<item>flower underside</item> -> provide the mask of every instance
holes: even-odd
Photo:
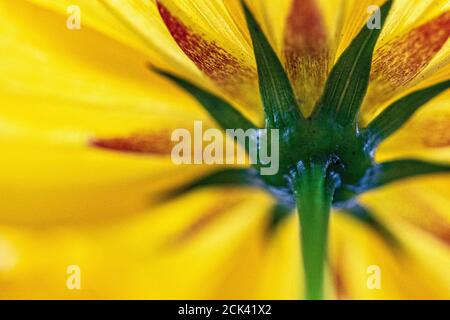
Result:
[[[323,276],[328,218],[331,207],[342,208],[358,217],[376,224],[368,211],[356,203],[356,197],[362,193],[398,180],[422,174],[450,171],[449,165],[432,163],[411,159],[377,163],[374,158],[378,145],[401,127],[423,105],[450,87],[450,79],[408,95],[390,105],[364,129],[358,126],[358,114],[366,94],[369,81],[373,52],[382,28],[370,29],[365,25],[336,63],[329,75],[321,98],[310,116],[305,117],[302,113],[288,77],[281,63],[249,9],[243,4],[247,22],[253,43],[259,78],[260,94],[264,109],[266,129],[279,129],[280,169],[275,176],[260,176],[255,168],[221,170],[175,192],[179,194],[206,185],[248,185],[260,187],[272,194],[278,201],[273,210],[273,226],[297,208],[300,214],[302,247],[306,282],[306,296],[312,299],[323,298]],[[224,130],[257,128],[226,101],[184,80],[163,71],[158,71],[192,94]],[[386,19],[393,1],[387,1],[380,10],[382,24]]]

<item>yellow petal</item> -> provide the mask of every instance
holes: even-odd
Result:
[[[19,1],[2,3],[1,18],[1,54],[0,69],[3,75],[0,85],[2,96],[8,94],[20,101],[22,98],[37,99],[44,99],[54,104],[69,101],[84,107],[119,110],[123,112],[132,110],[136,111],[169,114],[175,110],[168,110],[168,106],[177,106],[180,112],[184,109],[187,115],[196,109],[176,87],[154,75],[146,69],[147,57],[99,34],[87,28],[76,30],[67,29],[64,17]]]
[[[135,49],[143,54],[154,64],[174,71],[198,76],[195,68],[191,61],[188,60],[172,39],[163,22],[161,19],[154,0],[149,1],[123,0],[119,1],[113,0],[102,0],[98,1],[84,0],[26,0],[56,11],[63,15],[64,25],[71,15],[70,7],[74,5],[79,7],[81,15],[81,24],[82,28],[88,27],[97,30],[122,43]],[[14,3],[16,10],[23,4]],[[36,12],[35,18],[41,14]]]
[[[439,299],[448,300],[450,296],[450,279],[448,271],[448,267],[450,264],[450,251],[448,245],[444,245],[439,241],[420,230],[408,225],[403,225],[403,231],[397,230],[397,234],[403,239],[407,252],[403,270],[408,277],[411,290],[411,299]],[[420,290],[415,289],[420,286]]]
[[[235,191],[219,189],[199,191],[188,195],[120,223],[107,223],[102,226],[80,228],[64,227],[48,230],[20,229],[1,226],[0,247],[1,262],[8,261],[0,266],[1,296],[11,298],[196,298],[209,298],[221,295],[219,284],[224,282],[226,276],[230,275],[227,271],[236,263],[236,259],[245,254],[246,243],[256,241],[251,237],[259,237],[262,224],[266,223],[267,206],[270,202],[266,195],[245,189]],[[70,290],[66,287],[67,275],[66,270],[68,265],[78,265],[81,271],[81,290]]]
[[[380,6],[387,0],[349,0],[347,1],[342,1],[342,9],[343,11],[342,16],[341,25],[338,29],[339,38],[338,39],[338,47],[336,52],[335,61],[336,61],[349,45],[367,22],[370,17],[371,12],[368,11],[370,6]],[[391,17],[387,18],[390,19]]]
[[[256,299],[301,299],[303,296],[303,277],[299,235],[299,225],[297,215],[293,214],[284,221],[268,234],[266,234],[264,250],[259,281]]]
[[[402,272],[408,278],[409,296],[413,299],[448,299],[450,295],[450,278],[448,274],[448,266],[450,262],[450,253],[449,240],[450,230],[449,199],[448,188],[450,180],[448,175],[439,176],[418,178],[390,186],[363,196],[362,200],[396,236],[399,240],[402,251],[401,257],[402,261]]]
[[[373,208],[375,213],[388,223],[391,219],[400,221],[404,224],[409,224],[421,229],[442,242],[447,245],[450,243],[450,194],[448,186],[450,185],[450,178],[449,174],[435,174],[435,175],[413,178],[377,190],[363,196],[363,201]]]
[[[144,58],[140,65],[149,64],[168,70],[203,86],[210,90],[216,90],[220,94],[224,94],[232,101],[249,117],[261,121],[261,113],[258,107],[260,102],[258,94],[256,73],[252,59],[253,66],[248,65],[249,61],[241,61],[242,57],[241,47],[232,41],[228,43],[235,46],[234,53],[238,53],[235,66],[242,71],[242,77],[238,77],[234,74],[227,74],[230,70],[216,63],[216,68],[210,68],[218,55],[211,55],[211,60],[202,67],[197,63],[197,68],[191,60],[198,62],[196,58],[184,52],[186,48],[182,46],[174,40],[162,18],[155,0],[143,2],[138,0],[128,0],[124,1],[108,0],[94,1],[78,0],[74,2],[50,0],[29,0],[62,13],[63,26],[66,25],[67,14],[66,10],[69,5],[78,5],[82,13],[82,31],[86,28],[93,28],[139,51]],[[222,45],[222,33],[216,33],[216,39],[211,40],[208,36],[205,41],[212,41],[211,46],[216,47],[216,42]],[[206,18],[213,21],[224,12],[217,13],[218,6],[213,6],[210,12],[216,12],[216,16]],[[203,71],[207,69],[211,72],[205,72],[214,81],[210,81],[199,72],[198,67]],[[206,30],[193,28],[202,35],[210,31],[209,26]],[[247,43],[249,53],[248,57],[253,58],[250,45]],[[202,16],[201,12],[193,10],[194,20],[196,14]],[[221,57],[222,48],[217,47],[218,53]],[[189,18],[187,23],[188,28],[193,21]],[[226,23],[231,22],[231,17]],[[223,48],[229,50],[228,46]]]
[[[163,0],[157,2],[160,13],[174,39],[185,53],[209,79],[213,81],[226,95],[242,105],[254,114],[259,111],[260,101],[258,92],[256,68],[251,46],[246,38],[241,34],[230,13],[222,1],[214,0],[203,0],[194,2],[190,1],[181,1]]]
[[[341,15],[337,1],[328,2],[325,6],[323,1],[309,0],[305,1],[301,0],[293,0],[290,9],[286,18],[283,49],[283,54],[287,70],[293,84],[297,96],[301,103],[302,110],[305,114],[309,115],[320,98],[328,74],[332,66],[334,53],[336,42],[335,36],[336,30],[336,19],[332,21],[327,14],[333,6],[334,8],[334,15],[338,17]],[[323,10],[327,7],[329,10]]]
[[[443,162],[448,163],[450,154],[450,92],[445,92],[424,106],[399,130],[381,144],[376,156],[378,161],[382,161],[391,160],[397,158],[405,158],[409,157],[425,159],[425,160]]]
[[[391,40],[401,35],[422,24],[431,20],[449,9],[449,4],[448,0],[426,0],[420,1],[394,0],[388,17],[385,23],[376,48],[381,47]],[[376,6],[380,7],[387,0],[378,0],[374,1],[368,0],[350,0],[342,2],[343,10],[342,27],[340,31],[340,41],[336,59],[343,52],[366,23],[373,12],[371,7]]]
[[[371,113],[379,111],[381,104],[424,80],[440,68],[445,67],[448,63],[449,51],[446,45],[447,41],[450,36],[450,11],[445,11],[437,16],[400,34],[388,41],[381,43],[375,51],[372,69],[370,86],[364,104],[363,113]]]
[[[170,158],[169,140],[171,132],[176,128],[191,128],[194,120],[207,119],[205,112],[188,95],[146,69],[146,57],[86,27],[81,30],[67,30],[64,17],[22,1],[1,3],[0,70],[3,76],[0,81],[0,93],[2,101],[0,108],[0,138],[2,146],[1,188],[6,201],[1,201],[1,214],[4,221],[28,223],[76,220],[80,222],[92,215],[92,219],[134,213],[148,205],[148,193],[185,181],[187,176],[193,177],[203,170],[199,167],[182,168],[174,166]],[[115,139],[129,136],[130,142],[144,144],[148,157],[129,154],[119,154],[93,149],[93,139]]]
[[[119,216],[131,215],[147,207],[157,200],[161,192],[167,191],[198,177],[206,168],[195,166],[184,167],[173,165],[170,158],[158,156],[140,156],[95,150],[89,147],[60,147],[50,146],[30,147],[30,144],[2,144],[3,148],[0,169],[2,177],[0,188],[3,199],[0,203],[0,215],[3,222],[31,224],[48,224],[58,222],[97,223],[108,217],[112,219]]]
[[[407,299],[407,293],[403,286],[407,279],[403,277],[400,263],[397,260],[395,251],[386,243],[382,237],[369,226],[346,215],[341,213],[336,213],[332,219],[330,238],[330,261],[336,283],[338,297],[342,299]],[[379,282],[380,286],[377,286],[377,278],[372,278],[380,274]]]
[[[380,112],[393,101],[410,92],[436,83],[448,77],[448,72],[441,70],[448,65],[449,44],[448,40],[448,12],[450,5],[449,0],[428,0],[417,2],[405,0],[399,0],[394,2],[375,50],[369,89],[360,114],[362,125],[366,125],[376,114]],[[344,51],[364,25],[369,17],[368,8],[373,5],[381,6],[386,0],[374,1],[344,1],[343,6],[344,10],[342,27],[339,32],[341,36],[337,52],[336,59]],[[436,72],[443,75],[435,77]]]
[[[390,16],[383,29],[383,33],[378,44],[379,47],[402,34],[403,34],[418,26],[435,18],[450,8],[450,4],[448,0],[425,0],[421,1],[395,0],[390,12]]]

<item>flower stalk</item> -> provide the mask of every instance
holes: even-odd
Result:
[[[296,171],[292,173],[292,184],[296,200],[300,223],[300,232],[305,280],[305,297],[310,300],[319,300],[324,298],[324,275],[327,247],[328,229],[328,225],[334,190],[334,186],[327,172],[327,165],[315,162],[305,163],[301,162],[297,167]]]

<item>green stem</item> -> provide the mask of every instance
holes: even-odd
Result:
[[[301,239],[303,258],[305,281],[305,294],[307,299],[314,300],[324,299],[324,274],[327,245],[328,223],[334,188],[327,174],[327,166],[323,164],[313,163],[301,163],[293,174],[293,187],[295,195],[300,219],[301,229]]]

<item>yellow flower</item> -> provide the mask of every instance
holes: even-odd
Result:
[[[178,128],[190,128],[197,119],[209,128],[218,126],[197,100],[161,75],[148,69],[149,64],[196,84],[231,102],[235,108],[256,124],[264,123],[259,93],[257,67],[245,15],[239,0],[54,0],[0,1],[0,139],[2,147],[0,177],[0,298],[231,298],[296,299],[304,296],[298,217],[293,213],[271,228],[275,199],[264,190],[250,186],[214,186],[199,188],[168,199],[167,194],[218,169],[207,165],[175,166],[171,160],[171,132]],[[336,209],[331,216],[326,287],[326,298],[375,299],[450,298],[450,176],[442,172],[403,180],[363,194],[357,200],[374,215],[367,218],[365,209],[348,214],[348,208]],[[383,5],[383,0],[280,0],[248,0],[248,4],[287,71],[304,115],[310,115],[320,98],[329,73],[367,21],[369,5]],[[450,78],[450,2],[446,0],[415,1],[395,0],[375,48],[369,87],[359,117],[359,124],[366,126],[396,100]],[[446,91],[428,102],[377,149],[376,161],[410,158],[450,164],[450,91]],[[81,289],[68,287],[70,265],[79,267]],[[69,20],[81,18],[81,28],[71,28]],[[374,288],[370,283],[379,271],[380,284]]]

